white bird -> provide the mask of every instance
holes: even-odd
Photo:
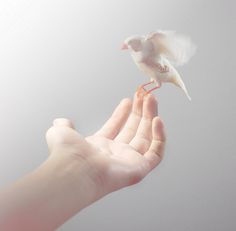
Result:
[[[121,49],[125,50],[129,50],[134,61],[140,70],[150,78],[150,82],[142,85],[139,89],[139,95],[141,90],[145,90],[147,94],[156,89],[160,87],[163,82],[169,82],[174,84],[182,89],[190,101],[191,99],[185,86],[185,85],[176,69],[173,67],[185,64],[191,57],[195,53],[196,47],[187,36],[182,35],[177,33],[173,31],[159,31],[150,33],[146,36],[137,36],[137,35],[128,37],[124,42]],[[144,87],[152,83],[153,83],[157,86],[147,91],[146,91]]]

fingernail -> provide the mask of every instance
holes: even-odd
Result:
[[[149,99],[151,95],[152,94],[147,93],[149,94],[145,94],[144,97],[144,99]]]
[[[148,95],[145,95],[145,98],[146,100],[155,99],[154,95],[150,94],[146,94]]]

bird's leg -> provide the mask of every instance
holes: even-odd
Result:
[[[140,86],[140,89],[141,87],[144,91],[146,89],[144,87],[153,83],[154,83],[154,80],[151,81]]]
[[[144,96],[148,95],[148,94],[157,89],[161,87],[161,85],[159,85],[145,92]]]
[[[140,86],[139,87],[137,90],[137,95],[140,96],[143,92],[143,91],[147,92],[145,88],[144,87],[153,83],[154,83],[154,80],[151,81],[147,83],[143,84]]]

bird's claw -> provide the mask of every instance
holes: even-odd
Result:
[[[138,98],[142,98],[149,94],[143,86],[140,86],[137,90],[137,92],[136,90],[137,96]]]

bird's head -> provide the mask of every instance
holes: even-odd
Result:
[[[125,40],[121,48],[123,50],[129,50],[135,52],[141,51],[143,47],[143,42],[144,38],[140,36],[132,36],[125,39]]]

